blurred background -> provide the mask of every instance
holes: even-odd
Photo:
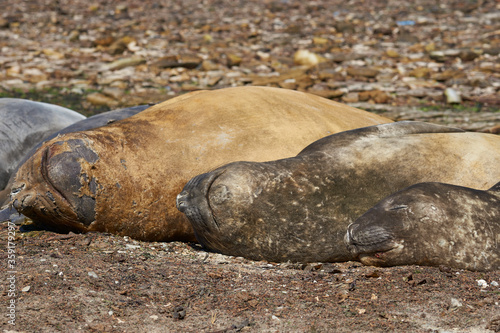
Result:
[[[385,115],[395,120],[419,120],[456,126],[470,130],[500,133],[500,1],[419,1],[257,0],[253,1],[213,0],[152,1],[148,0],[109,1],[59,0],[3,1],[0,19],[0,97],[20,97],[62,105],[89,116],[96,113],[120,107],[159,102],[193,90],[245,85],[274,86],[304,91]]]

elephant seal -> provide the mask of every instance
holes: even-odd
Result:
[[[38,143],[46,138],[51,134],[85,118],[85,116],[66,108],[51,104],[15,98],[0,98],[0,189],[4,189],[10,177],[17,166],[26,153]]]
[[[466,132],[448,127],[417,122],[397,122],[347,131],[329,136],[311,144],[295,157],[265,163],[239,162],[230,164],[194,178],[187,183],[177,200],[178,209],[185,213],[193,226],[198,241],[207,248],[224,254],[277,262],[336,262],[352,260],[354,256],[344,246],[344,236],[348,225],[387,195],[418,182],[437,181],[489,189],[500,177],[500,137],[492,134]]]
[[[196,175],[235,160],[246,159],[262,161],[295,155],[305,145],[331,133],[374,124],[392,122],[389,119],[309,94],[284,89],[261,87],[239,87],[208,91],[197,91],[163,102],[129,118],[101,128],[64,135],[45,143],[19,170],[12,191],[13,204],[16,209],[39,224],[62,231],[102,231],[150,241],[195,240],[192,228],[187,220],[176,208],[176,196],[188,180]]]
[[[437,266],[444,265],[454,268],[481,271],[500,270],[500,182],[487,191],[440,183],[421,183],[408,187],[385,198],[349,226],[345,237],[345,241],[349,249],[363,264],[378,266],[417,265]]]
[[[86,130],[108,125],[116,121],[127,118],[140,112],[151,106],[149,105],[140,105],[101,113],[79,121],[60,130],[50,135],[37,144],[27,153],[26,153],[12,173],[4,189],[0,191],[0,222],[4,221],[8,219],[23,221],[24,217],[20,218],[16,210],[8,204],[10,200],[10,190],[14,181],[15,175],[20,165],[24,164],[44,142],[63,134],[68,133]]]

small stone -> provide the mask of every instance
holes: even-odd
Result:
[[[387,93],[383,91],[376,90],[371,93],[371,96],[374,102],[378,104],[384,104],[388,103],[391,98]]]
[[[487,288],[488,287],[488,283],[483,279],[478,279],[480,280],[476,280],[477,283],[479,287],[483,288]]]
[[[462,50],[459,55],[459,58],[463,61],[471,61],[479,57],[479,54],[471,50]]]
[[[127,48],[128,44],[133,43],[131,42],[136,42],[134,38],[132,37],[126,36],[117,40],[111,44],[108,48],[108,52],[111,54],[120,54],[124,52]]]
[[[95,272],[91,271],[88,272],[88,276],[89,276],[93,278],[98,278],[97,274]]]
[[[173,318],[176,320],[182,320],[185,318],[186,314],[186,310],[181,306],[175,306],[173,310]]]
[[[367,101],[371,99],[371,96],[372,92],[370,91],[362,91],[364,92],[359,92],[358,96],[359,100],[359,101],[363,102]]]
[[[347,74],[354,77],[358,76],[363,77],[372,78],[376,77],[379,72],[379,70],[374,69],[370,68],[360,67],[350,67],[352,68],[347,68]]]
[[[446,56],[445,56],[444,52],[440,51],[433,51],[429,53],[430,58],[436,61],[440,62],[444,62],[446,60]]]
[[[458,104],[462,102],[461,98],[459,94],[455,89],[451,88],[447,88],[444,92],[445,97],[448,104]]]
[[[48,76],[39,69],[37,68],[28,68],[23,71],[24,78],[28,81],[32,83],[36,83],[47,80]]]
[[[92,93],[86,96],[87,101],[94,105],[103,105],[113,107],[118,105],[117,101],[103,94],[99,93]]]
[[[204,60],[201,65],[201,69],[204,71],[215,71],[219,69],[219,66],[215,63],[209,60]]]
[[[27,287],[22,288],[21,291],[24,292],[28,292],[30,290],[30,286],[25,286]]]
[[[409,76],[419,78],[429,78],[432,71],[430,68],[424,67],[418,67],[408,73]]]
[[[64,58],[64,54],[61,53],[53,50],[54,49],[46,49],[42,50],[43,54],[52,59],[59,60]]]
[[[455,298],[451,298],[450,304],[450,308],[454,309],[455,308],[462,307],[462,303],[457,299]]]
[[[108,96],[116,100],[118,100],[122,99],[125,93],[123,90],[117,87],[107,87],[103,89],[102,93],[107,96]]]
[[[173,68],[180,67],[189,69],[193,69],[197,67],[202,63],[202,59],[196,56],[190,55],[182,55],[178,56],[167,56],[159,59],[151,65],[161,68]]]
[[[489,284],[494,287],[498,287],[499,285],[499,283],[495,281],[493,281]]]
[[[334,90],[326,89],[309,89],[308,92],[322,97],[330,99],[335,98],[341,97],[345,92],[339,89]],[[285,87],[283,86],[282,86],[283,88]]]
[[[146,62],[146,60],[140,57],[128,57],[130,58],[125,58],[117,60],[107,65],[107,69],[110,70],[117,70],[132,66],[137,66]]]
[[[226,55],[227,59],[227,65],[228,67],[239,66],[241,63],[242,62],[242,58],[239,56],[235,54],[231,54],[231,53]]]
[[[359,94],[356,92],[350,92],[342,97],[342,101],[346,103],[355,103],[359,101]]]
[[[323,45],[328,43],[330,41],[326,38],[318,37],[313,37],[313,44],[318,45]]]
[[[320,63],[326,61],[322,57],[314,53],[307,50],[298,50],[294,55],[294,62],[296,65],[305,66],[315,66],[319,64]]]
[[[400,57],[399,53],[396,50],[392,49],[388,49],[386,52],[387,56],[391,57],[392,58],[396,58]]]

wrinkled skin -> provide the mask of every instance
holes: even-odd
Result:
[[[440,183],[421,183],[404,189],[385,198],[350,225],[345,237],[346,244],[353,255],[357,256],[363,264],[376,266],[421,265],[435,266],[442,265],[458,269],[466,269],[476,271],[500,270],[500,182],[488,191],[482,191],[469,188]]]
[[[154,106],[132,117],[98,129],[67,134],[47,142],[19,169],[12,192],[13,203],[17,210],[42,225],[62,231],[100,231],[130,236],[137,239],[154,241],[195,240],[192,228],[186,219],[175,207],[175,198],[187,181],[196,175],[232,161],[243,159],[263,161],[295,155],[305,145],[326,135],[344,130],[375,124],[392,122],[385,118],[312,95],[284,89],[257,87],[240,87],[209,91],[200,91],[187,94]]]
[[[332,135],[317,141],[306,148],[296,157],[263,163],[241,162],[232,163],[192,179],[179,195],[177,201],[178,209],[186,214],[194,228],[196,236],[201,244],[208,249],[230,255],[241,256],[256,260],[306,262],[337,262],[357,259],[344,245],[344,237],[348,225],[386,196],[417,182],[440,181],[486,189],[490,187],[500,178],[500,137],[491,134],[469,133],[447,127],[416,122],[400,122],[353,130]]]

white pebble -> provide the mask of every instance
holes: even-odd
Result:
[[[481,279],[480,280],[476,280],[476,283],[477,281],[479,287],[483,288],[487,288],[488,286],[487,282],[485,280]]]
[[[498,287],[499,285],[499,283],[495,281],[493,281],[489,284],[491,284],[491,286]]]

